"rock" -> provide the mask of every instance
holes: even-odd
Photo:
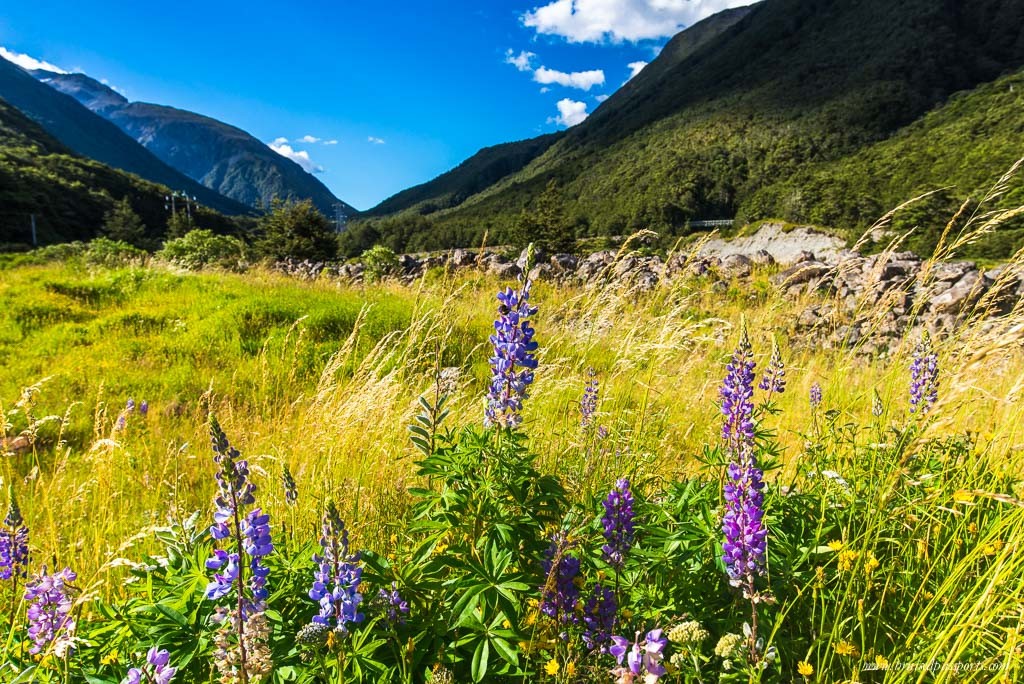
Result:
[[[803,261],[792,266],[771,278],[771,282],[777,286],[788,287],[803,284],[823,277],[831,271],[831,267],[823,263],[815,261]]]
[[[740,254],[733,254],[725,257],[722,260],[720,269],[724,275],[736,278],[744,278],[749,276],[752,271],[752,261],[747,257]]]
[[[542,263],[532,268],[529,274],[529,278],[535,281],[552,280],[554,276],[554,267],[549,263]]]
[[[930,299],[929,303],[932,310],[939,314],[955,314],[959,313],[975,303],[984,290],[980,285],[981,275],[976,271],[969,271],[958,280],[953,286]]]
[[[953,283],[959,280],[969,271],[976,269],[975,263],[963,261],[961,262],[940,262],[934,265],[930,273],[930,277],[936,281]]]
[[[632,279],[633,286],[643,292],[647,292],[656,288],[660,279],[656,272],[645,269],[635,273]]]
[[[579,264],[579,258],[571,254],[553,254],[550,259],[550,263],[557,273],[561,273],[572,272],[576,270]]]
[[[807,250],[799,250],[794,255],[792,263],[798,264],[817,261],[814,253]]]
[[[529,254],[529,247],[525,247],[522,251],[516,261],[516,265],[522,270],[526,268]],[[535,265],[547,261],[547,254],[542,250],[535,247],[534,249],[533,262]]]
[[[476,259],[475,255],[464,249],[455,249],[451,254],[448,261],[449,265],[454,268],[463,268],[471,266],[475,263]]]
[[[398,257],[399,268],[406,273],[414,273],[420,270],[421,265],[419,261],[410,255],[404,254]]]
[[[764,249],[759,249],[750,257],[751,261],[756,264],[762,266],[776,265],[776,261],[770,252]]]
[[[789,265],[799,261],[802,252],[811,253],[812,257],[804,260],[813,260],[815,253],[822,261],[831,261],[845,246],[845,241],[838,237],[830,235],[806,226],[791,228],[776,222],[768,222],[761,225],[759,229],[752,235],[730,239],[715,238],[704,243],[699,254],[703,256],[716,255],[722,257],[732,254],[741,254],[750,258],[760,251],[766,251],[780,264]]]
[[[499,263],[495,262],[488,268],[488,272],[500,279],[510,280],[518,277],[522,272],[521,268],[516,263]]]

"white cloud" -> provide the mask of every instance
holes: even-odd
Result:
[[[550,90],[550,88],[546,86],[543,87],[539,89],[541,90],[539,92],[543,94],[549,92]]]
[[[530,71],[532,68],[532,61],[536,56],[534,53],[526,51],[520,51],[517,56],[512,49],[507,49],[505,55],[505,63],[513,65],[520,71]]]
[[[534,73],[534,81],[543,84],[558,84],[564,86],[587,90],[596,85],[602,85],[605,81],[605,76],[602,69],[567,73],[541,66]]]
[[[279,154],[299,164],[307,173],[320,173],[324,171],[323,167],[314,163],[311,159],[309,153],[304,150],[296,150],[287,144],[284,138],[279,138],[269,144],[270,148]]]
[[[368,136],[367,141],[374,144],[385,144],[385,140],[382,139],[378,137],[372,136]]]
[[[296,142],[311,144],[317,143],[321,141],[321,138],[320,138],[307,134],[297,140]]]
[[[285,137],[279,137],[274,139],[274,141],[269,145],[272,147],[276,146],[280,146],[288,143],[289,139]]]
[[[332,139],[323,141],[324,146],[325,145],[337,145],[339,140],[335,139]]]
[[[595,100],[600,103],[604,102],[606,100],[610,97],[608,94],[601,94],[595,96]]]
[[[627,65],[631,72],[627,80],[629,80],[633,78],[639,74],[643,68],[647,66],[648,62],[642,61],[636,61],[630,63]]]
[[[41,69],[61,74],[65,74],[69,72],[48,62],[36,59],[26,54],[14,52],[0,46],[0,57],[1,57],[27,70],[32,70]]]
[[[558,101],[556,105],[559,113],[558,117],[552,117],[548,119],[548,123],[555,123],[559,125],[569,127],[577,125],[587,118],[587,105],[585,102],[575,101],[567,98]]]
[[[671,36],[688,26],[724,9],[750,4],[750,0],[553,0],[542,6],[537,7],[522,16],[523,23],[540,34],[555,35],[575,43],[637,41]]]

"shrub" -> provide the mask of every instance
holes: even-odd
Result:
[[[337,256],[338,245],[331,222],[316,209],[310,200],[284,202],[276,199],[270,212],[259,220],[258,229],[263,234],[258,244],[260,254],[274,260],[283,260],[289,258],[301,260],[324,261],[333,259]]]
[[[178,266],[191,270],[198,270],[208,266],[213,266],[241,272],[246,266],[245,256],[246,250],[244,243],[237,238],[216,234],[203,228],[190,231],[182,237],[167,241],[156,256]]]
[[[86,263],[91,266],[98,266],[112,268],[141,263],[149,257],[147,252],[123,241],[101,237],[93,240],[89,243],[84,255]]]
[[[377,245],[366,251],[360,257],[364,267],[364,278],[366,282],[375,282],[395,273],[399,267],[398,259],[393,250],[381,245]]]

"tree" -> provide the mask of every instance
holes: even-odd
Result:
[[[101,233],[110,239],[116,241],[121,241],[137,247],[143,246],[146,240],[146,228],[141,219],[134,211],[127,195],[113,205],[110,210],[105,213]]]
[[[513,231],[514,239],[518,247],[524,247],[532,242],[539,248],[550,253],[574,252],[576,242],[574,226],[567,217],[556,178],[548,181],[546,188],[529,209],[523,211]]]
[[[259,219],[258,228],[262,235],[258,243],[258,249],[263,256],[276,260],[291,258],[303,260],[320,261],[332,260],[337,256],[338,243],[330,221],[313,206],[311,200],[293,201],[283,201],[275,199],[269,213]]]
[[[166,238],[169,240],[183,237],[196,228],[195,224],[190,214],[184,210],[180,210],[175,212],[168,218]]]

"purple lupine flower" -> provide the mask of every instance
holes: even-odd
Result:
[[[29,559],[28,536],[28,529],[23,519],[13,491],[12,486],[9,490],[9,506],[0,531],[0,579],[9,580],[13,577],[25,577]]]
[[[144,400],[140,404],[138,408],[140,414],[144,419],[148,414],[149,406],[148,401]]]
[[[758,386],[761,390],[776,394],[782,394],[785,390],[785,367],[777,341],[773,342],[773,351],[765,372],[760,381]]]
[[[387,619],[390,624],[405,624],[405,616],[409,614],[410,608],[408,602],[404,600],[398,588],[397,582],[393,581],[390,590],[383,588],[379,590],[379,598],[384,602],[387,607]]]
[[[216,548],[205,564],[207,569],[218,571],[206,588],[205,595],[208,600],[218,600],[235,591],[241,613],[236,619],[241,625],[250,615],[264,611],[267,592],[265,584],[269,572],[261,560],[273,551],[268,516],[263,514],[260,508],[247,509],[254,504],[256,487],[249,479],[248,463],[230,443],[215,417],[211,416],[211,441],[219,469],[216,475],[218,490],[210,533],[214,540],[226,542],[227,549]]]
[[[585,604],[582,617],[584,629],[582,637],[584,643],[589,650],[604,650],[611,637],[617,613],[617,603],[614,591],[598,583],[593,586]]]
[[[582,398],[580,402],[581,426],[585,428],[589,427],[597,410],[599,394],[599,383],[595,369],[591,368],[588,371],[589,380],[585,386]]]
[[[322,553],[313,556],[315,566],[313,584],[308,596],[320,605],[320,613],[313,617],[313,622],[326,625],[346,634],[348,623],[360,623],[365,617],[358,609],[363,597],[358,590],[363,569],[358,565],[359,554],[349,555],[348,533],[332,501],[324,512],[321,542]]]
[[[644,681],[650,683],[657,682],[660,677],[665,675],[667,671],[662,662],[664,649],[667,645],[667,640],[662,634],[662,629],[656,629],[648,632],[641,642],[640,636],[641,632],[637,632],[632,644],[627,638],[619,636],[612,636],[613,645],[609,650],[620,666],[620,670],[614,671],[622,680],[631,681],[635,678],[644,675]],[[628,673],[632,678],[625,678]]]
[[[134,412],[136,408],[136,404],[133,398],[129,398],[126,403],[125,410],[126,413],[130,413]]]
[[[542,596],[539,609],[544,614],[563,623],[578,623],[576,612],[580,591],[577,583],[580,573],[580,560],[567,554],[568,546],[564,534],[558,533],[554,535],[541,567],[546,580],[545,585],[540,588]]]
[[[929,334],[925,331],[914,350],[911,368],[910,399],[910,412],[915,413],[919,408],[922,415],[926,413],[938,399],[938,357],[933,348]]]
[[[62,646],[68,646],[76,625],[71,613],[74,604],[69,594],[70,584],[77,580],[77,575],[67,567],[51,576],[45,568],[25,586],[24,599],[29,602],[27,617],[29,622],[28,635],[32,642],[29,652],[33,654],[40,654],[52,645],[55,650],[60,650]]]
[[[745,326],[738,345],[727,367],[727,375],[720,389],[721,411],[725,418],[722,429],[722,434],[728,451],[733,454],[752,451],[754,439],[753,402],[754,372],[755,362]]]
[[[811,387],[809,393],[809,403],[812,410],[816,410],[821,405],[823,398],[822,388],[818,382],[814,382]]]
[[[634,515],[633,506],[633,497],[628,479],[622,478],[616,482],[615,486],[609,493],[604,502],[605,513],[601,520],[606,541],[602,548],[604,557],[609,564],[621,570],[624,565],[626,556],[632,546],[634,531],[633,519]]]
[[[534,353],[539,345],[533,339],[534,331],[527,319],[538,311],[528,303],[531,282],[527,277],[519,291],[508,288],[496,296],[499,302],[499,314],[494,324],[495,333],[489,337],[494,350],[490,362],[492,374],[485,413],[485,426],[496,425],[515,428],[521,421],[522,401],[528,397],[527,388],[533,381],[533,371],[538,367]]]
[[[737,349],[727,367],[727,374],[722,387],[723,437],[730,460],[724,492],[726,510],[722,521],[723,541],[723,558],[731,583],[735,586],[745,585],[745,591],[752,595],[754,590],[754,578],[764,572],[767,534],[763,522],[763,475],[757,464],[754,449],[753,405],[749,398],[753,395],[754,365],[750,344],[744,329]]]
[[[173,679],[176,673],[176,668],[169,666],[170,654],[167,649],[159,650],[155,647],[151,647],[147,653],[146,666],[128,669],[127,675],[121,684],[169,684]]]

